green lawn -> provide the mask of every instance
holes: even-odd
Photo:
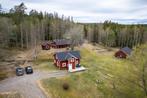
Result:
[[[34,67],[34,68],[45,71],[53,71],[58,70],[58,68],[54,66],[53,61],[53,54],[48,54],[45,52],[43,52],[38,56],[36,61],[34,61],[34,65],[37,65],[35,66]]]
[[[81,65],[86,66],[84,67],[88,68],[85,72],[79,73],[74,73],[67,77],[61,78],[55,78],[42,80],[42,85],[46,90],[52,98],[144,98],[144,94],[140,87],[136,86],[134,81],[132,81],[134,78],[133,74],[130,74],[130,71],[133,67],[132,68],[133,64],[129,59],[124,60],[118,59],[113,56],[113,53],[106,53],[106,55],[102,54],[95,53],[92,51],[85,49],[81,49],[81,54],[82,58],[81,61]],[[63,83],[65,83],[69,84],[69,90],[65,91],[62,87]]]
[[[51,61],[48,59],[41,60],[39,59],[35,61],[34,64],[35,65],[34,68],[39,70],[46,71],[54,71],[59,69],[53,65],[53,61]]]
[[[1,71],[0,74],[0,80],[2,80],[6,78],[7,78],[7,72]]]

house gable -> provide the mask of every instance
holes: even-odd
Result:
[[[54,63],[58,68],[59,66],[59,69],[63,68],[67,68],[68,70],[68,65],[71,64],[72,65],[72,69],[75,69],[76,65],[80,63],[80,55],[78,51],[68,51],[66,52],[59,52],[54,55],[54,58],[56,63]]]
[[[123,52],[126,53],[124,54],[130,55],[132,51],[129,47],[125,47],[119,50]]]
[[[67,60],[72,57],[79,59],[80,59],[80,55],[78,51],[68,51],[66,52],[62,52],[56,53],[56,55],[58,59],[58,60],[63,61]]]
[[[115,53],[115,57],[120,58],[126,58],[127,55],[125,55],[127,54],[120,50]]]

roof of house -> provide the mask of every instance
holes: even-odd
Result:
[[[51,43],[52,42],[46,41],[44,41],[44,43],[43,41],[41,45],[45,46]]]
[[[119,49],[129,55],[131,54],[132,51],[133,50],[128,47],[123,47],[125,48]]]
[[[60,52],[56,53],[57,58],[61,61],[64,61],[69,59],[70,58],[75,57],[79,59],[80,58],[80,54],[79,51],[68,51],[66,52]]]
[[[57,39],[52,41],[56,43],[56,45],[63,45],[67,44],[67,45],[71,44],[71,41],[66,39]]]

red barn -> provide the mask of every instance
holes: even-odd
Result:
[[[125,58],[129,55],[131,54],[132,50],[130,48],[126,47],[125,47],[121,49],[115,53],[115,57],[120,58]]]
[[[53,48],[62,48],[69,47],[71,45],[71,41],[66,39],[55,39],[57,40],[53,40],[51,45],[52,45]]]
[[[42,43],[41,47],[42,45],[42,50],[49,50],[50,48],[50,43],[49,42],[46,42]]]
[[[54,54],[54,63],[58,68],[59,66],[59,69],[65,68],[68,69],[75,69],[75,68],[80,66],[80,55],[79,51],[69,51],[65,52],[59,52]]]

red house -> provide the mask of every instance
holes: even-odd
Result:
[[[115,57],[120,58],[125,58],[129,55],[131,54],[132,50],[130,48],[126,47],[125,47],[121,49],[115,53]]]
[[[70,69],[76,69],[74,68],[81,66],[79,65],[80,63],[80,57],[81,59],[79,51],[68,51],[66,52],[59,52],[54,54],[54,65],[55,65],[60,69],[61,69],[65,68],[69,70]]]
[[[55,48],[62,48],[69,47],[71,45],[71,41],[66,39],[55,39],[57,40],[53,40],[51,44],[52,47]]]
[[[50,48],[50,43],[48,42],[43,42],[41,46],[42,46],[42,50],[49,50]]]

